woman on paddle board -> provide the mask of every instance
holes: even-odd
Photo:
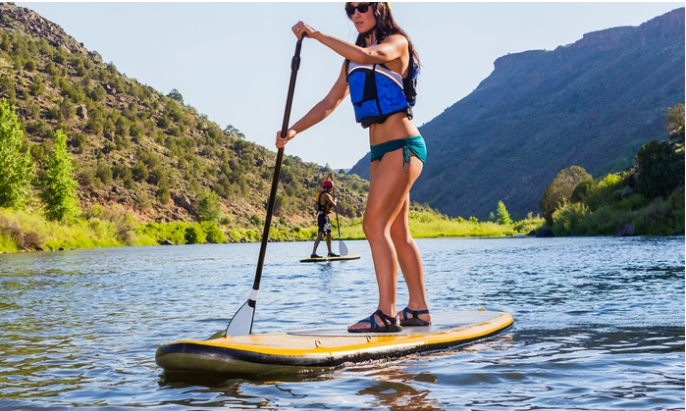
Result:
[[[346,96],[350,95],[355,111],[356,121],[369,130],[371,153],[370,188],[362,227],[371,249],[379,291],[378,308],[372,315],[348,327],[348,332],[398,332],[405,326],[429,325],[430,321],[421,255],[409,231],[408,219],[411,187],[421,173],[426,157],[426,147],[423,139],[412,120],[412,108],[416,94],[414,88],[420,60],[409,38],[393,19],[389,3],[352,3],[345,3],[345,11],[359,33],[355,44],[331,36],[311,28],[300,20],[292,29],[297,38],[307,37],[318,41],[340,55],[345,59],[337,79],[329,93],[306,114],[291,126],[284,137],[277,131],[276,146],[281,149],[298,134],[322,121],[336,109]],[[398,314],[396,306],[398,263],[409,289],[409,301],[407,307]]]

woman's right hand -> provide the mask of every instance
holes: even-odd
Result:
[[[304,35],[309,37],[312,38],[316,31],[301,21],[297,22],[292,28],[293,33],[295,34],[298,39],[302,39]]]
[[[283,149],[288,142],[296,136],[297,132],[293,129],[289,128],[286,133],[286,136],[284,137],[281,136],[281,131],[277,131],[276,136],[276,147],[279,149]]]

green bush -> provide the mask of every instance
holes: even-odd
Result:
[[[133,167],[132,171],[132,175],[135,181],[139,181],[138,182],[147,180],[149,175],[147,167],[142,161],[140,161]]]
[[[227,242],[228,239],[218,226],[216,222],[210,221],[205,221],[200,224],[206,236],[206,242],[211,243],[218,244]]]
[[[576,166],[572,166],[568,168],[561,170],[550,185],[546,189],[539,203],[539,207],[547,223],[551,226],[553,225],[553,213],[569,201],[575,188],[579,182],[587,179],[592,178],[582,167]]]
[[[187,244],[204,244],[207,237],[202,227],[196,224],[186,227],[184,237]]]
[[[105,90],[101,85],[98,85],[92,89],[88,94],[88,95],[93,101],[98,102],[102,101],[106,98],[107,94]]]
[[[618,174],[609,174],[599,181],[590,186],[586,195],[585,203],[589,208],[592,211],[596,210],[602,206],[615,203],[621,199],[619,192],[626,184],[623,172]]]
[[[45,90],[45,85],[44,85],[42,76],[38,75],[34,78],[34,79],[29,85],[29,90],[31,94],[35,96],[39,96],[43,94]]]
[[[95,175],[104,185],[108,185],[111,183],[113,176],[113,172],[109,165],[105,164],[99,164],[96,171]]]
[[[636,157],[636,161],[640,174],[637,185],[637,191],[652,200],[658,197],[667,198],[676,188],[684,186],[684,157],[683,152],[679,153],[676,151],[674,145],[667,141],[659,142],[654,140],[643,146],[639,151]]]
[[[552,226],[553,233],[557,236],[570,235],[581,235],[585,234],[587,228],[586,223],[586,215],[588,211],[588,207],[581,203],[566,203],[561,207],[559,208],[553,213],[552,218],[554,222]]]
[[[160,186],[156,192],[156,196],[158,200],[162,205],[166,205],[171,199],[171,196],[169,188],[165,186]]]

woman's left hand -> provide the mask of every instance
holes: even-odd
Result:
[[[303,34],[311,38],[313,38],[313,36],[316,31],[301,21],[297,22],[292,28],[292,30],[298,39],[299,39],[303,38]]]
[[[291,128],[289,128],[286,133],[286,136],[282,137],[281,135],[281,131],[277,131],[276,138],[276,147],[279,149],[283,149],[288,141],[289,141],[294,138],[297,133],[296,131]]]

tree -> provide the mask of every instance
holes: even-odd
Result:
[[[503,201],[499,201],[497,205],[497,209],[498,223],[502,225],[511,224],[512,224],[512,221],[509,213]]]
[[[647,198],[652,200],[658,197],[666,198],[678,187],[684,187],[684,162],[683,151],[680,153],[675,150],[675,146],[667,141],[658,142],[654,140],[642,147],[637,154],[636,159],[636,163],[640,173],[636,187],[637,191],[642,194]]]
[[[230,124],[228,125],[227,125],[223,131],[224,134],[228,136],[236,136],[242,139],[245,139],[245,135],[242,133],[236,128]]]
[[[220,203],[218,195],[209,191],[207,191],[200,194],[197,204],[197,217],[199,222],[218,222],[220,215]]]
[[[685,123],[684,104],[678,104],[673,107],[668,108],[665,117],[667,121],[667,124],[670,137],[670,140],[675,140],[675,144],[681,144],[681,148],[683,153],[684,135],[684,121]]]
[[[182,94],[176,89],[172,89],[168,95],[167,96],[180,103],[183,104],[184,102]]]
[[[20,153],[23,142],[23,133],[16,114],[15,108],[4,98],[0,104],[0,207],[16,209],[21,209],[26,202],[28,194],[27,188],[31,180],[33,172],[33,165],[31,161],[31,156],[27,153]]]
[[[62,130],[58,130],[55,134],[54,153],[47,159],[44,181],[44,189],[41,195],[45,208],[45,215],[48,220],[62,221],[78,212],[77,199],[77,190],[78,184],[73,175],[74,170],[71,155],[67,150],[66,145],[67,136]]]
[[[542,198],[539,203],[542,214],[549,226],[553,226],[553,221],[552,214],[570,199],[573,191],[580,181],[593,177],[581,167],[577,166],[572,166],[568,168],[561,170],[550,185],[545,191]]]

